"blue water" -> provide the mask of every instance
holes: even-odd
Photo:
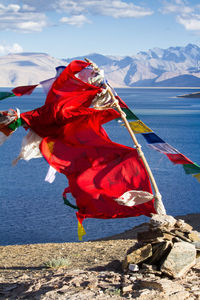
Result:
[[[74,210],[64,205],[62,198],[62,192],[67,185],[65,175],[57,174],[55,182],[51,184],[44,181],[48,167],[44,159],[34,159],[28,162],[20,161],[16,167],[11,167],[11,162],[19,154],[22,138],[25,134],[24,128],[19,128],[14,134],[0,149],[1,166],[0,171],[0,245],[36,243],[57,242],[77,242],[77,223]],[[197,90],[187,89],[117,89],[118,93],[140,119],[152,129],[159,136],[193,161],[200,164],[200,98],[176,98],[176,95],[197,92]],[[200,212],[200,203],[199,199],[200,185],[191,175],[186,175],[180,165],[175,166],[163,155],[149,148],[141,135],[136,135],[148,161],[156,180],[168,214],[177,215]],[[136,225],[148,220],[148,218],[142,216],[135,218],[108,220],[88,219],[83,222],[87,233],[85,241],[115,234],[131,228]],[[36,89],[31,96],[9,98],[0,102],[0,110],[17,107],[23,112],[41,106],[44,102],[45,97],[41,89]],[[112,121],[104,127],[113,141],[130,146],[134,146],[125,128],[116,121]]]

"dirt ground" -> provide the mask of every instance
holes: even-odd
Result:
[[[57,270],[52,269],[48,269],[44,266],[45,262],[54,259],[64,258],[69,261],[68,272],[75,270],[81,270],[98,272],[99,271],[105,271],[121,272],[121,262],[124,258],[127,251],[133,244],[138,231],[145,231],[147,228],[147,223],[144,223],[120,234],[95,241],[74,243],[62,243],[36,244],[24,245],[4,246],[0,246],[0,284],[10,284],[24,281],[28,278],[33,280],[47,276],[51,276],[56,274]],[[185,220],[185,222],[193,226],[193,230],[196,230],[200,232],[200,214],[188,214],[190,215],[176,217],[176,218]],[[2,298],[0,293],[0,299],[10,299],[8,298]]]
[[[127,251],[133,244],[133,240],[135,240],[139,231],[144,231],[147,227],[147,223],[144,223],[122,233],[96,241],[72,243],[55,243],[22,245],[4,246],[0,246],[0,276],[5,276],[11,279],[22,274],[31,272],[32,276],[33,276],[39,272],[47,272],[47,268],[44,268],[44,263],[52,259],[64,258],[69,260],[69,269],[87,269],[99,267],[111,264],[115,262],[123,260]],[[193,230],[196,230],[200,232],[200,214],[190,214],[188,215],[175,217],[186,220],[185,222],[193,226]]]

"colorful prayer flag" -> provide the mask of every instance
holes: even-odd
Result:
[[[183,167],[186,174],[193,174],[200,173],[200,166],[198,164],[194,163],[191,161],[191,164],[184,164]]]
[[[56,77],[54,77],[49,79],[48,79],[40,82],[40,84],[42,87],[46,95],[47,95],[52,86],[52,85],[56,79]]]
[[[196,178],[199,183],[200,181],[200,172],[199,174],[191,175]]]
[[[10,92],[0,92],[0,100],[6,99],[6,98],[15,96],[16,95]]]
[[[126,119],[129,120],[139,120],[137,116],[128,108],[124,108],[122,107],[123,112],[126,114]]]
[[[168,154],[176,154],[181,153],[173,147],[167,143],[154,143],[152,144],[148,144],[148,146],[161,153]]]
[[[165,143],[160,137],[153,132],[152,133],[148,133],[142,134],[145,139],[146,139],[147,143],[151,144],[156,143]]]
[[[167,153],[166,155],[170,160],[172,163],[177,164],[193,164],[193,162],[184,155],[180,153],[176,154],[169,154]]]
[[[131,128],[135,134],[142,133],[152,132],[153,131],[140,120],[136,120],[138,121],[130,121],[129,124]]]
[[[30,95],[33,91],[38,85],[37,83],[36,85],[20,86],[13,89],[12,92],[17,96]]]

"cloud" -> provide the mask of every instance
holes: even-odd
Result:
[[[84,14],[93,15],[99,15],[110,16],[116,18],[129,18],[142,17],[150,15],[154,12],[148,8],[146,8],[139,6],[133,4],[134,1],[128,2],[125,0],[47,0],[49,1],[43,0],[38,1],[34,0],[14,0],[18,3],[22,3],[31,7],[34,7],[35,11],[40,12],[56,10],[61,13],[65,12],[70,15],[80,15]]]
[[[200,5],[191,5],[191,1],[190,4],[188,1],[182,0],[173,0],[171,1],[164,1],[163,3],[163,7],[160,11],[164,14],[168,14],[172,13],[176,15],[176,21],[180,24],[184,26],[186,30],[199,31],[200,33]]]
[[[24,32],[38,31],[42,31],[43,28],[49,25],[47,21],[47,16],[49,12],[57,13],[57,17],[60,17],[60,22],[74,26],[80,27],[86,23],[91,23],[90,18],[95,15],[103,16],[107,16],[115,18],[138,18],[147,16],[154,13],[148,8],[133,4],[133,1],[129,2],[125,0],[47,0],[7,0],[7,5],[1,4],[2,0],[0,0],[0,30],[16,30]]]
[[[12,45],[0,44],[0,55],[5,55],[11,53],[18,53],[23,52],[23,49],[19,44],[15,43]]]
[[[20,5],[14,4],[10,4],[7,6],[0,4],[0,30],[10,30],[26,32],[36,31],[40,31],[44,28],[43,27],[47,26],[47,19],[45,15],[41,13],[30,12],[34,9],[30,6],[24,5],[21,7]]]
[[[76,16],[68,17],[64,17],[59,20],[61,21],[59,22],[64,23],[75,26],[80,27],[84,24],[87,23],[92,23],[83,15],[74,15]]]
[[[163,2],[163,6],[160,10],[163,14],[172,13],[183,14],[187,14],[192,13],[193,9],[191,6],[188,6],[186,1],[182,0],[174,0],[172,1],[165,1]]]
[[[190,16],[177,16],[177,19],[178,23],[182,24],[185,28],[187,30],[199,31],[200,33],[200,14],[198,15],[193,15],[192,17]]]
[[[65,12],[69,14],[73,14],[75,15],[80,14],[97,15],[110,16],[114,18],[134,18],[147,16],[152,14],[153,12],[149,9],[144,8],[140,6],[137,6],[132,3],[128,3],[124,1],[120,0],[79,0],[58,0],[54,5],[55,9]]]

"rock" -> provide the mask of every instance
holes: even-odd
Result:
[[[165,292],[163,293],[170,295],[168,294],[176,293],[182,291],[184,291],[184,289],[182,286],[182,285],[176,283],[168,279],[162,279],[158,280],[141,280],[139,283],[140,288],[144,288],[153,289],[159,290],[161,292]]]
[[[173,228],[175,224],[178,221],[175,218],[169,215],[164,215],[152,214],[152,218],[150,219],[150,223],[151,227],[160,227]]]
[[[124,293],[131,292],[133,288],[133,286],[131,283],[130,285],[122,287],[122,292]]]
[[[196,298],[191,297],[189,292],[187,291],[182,291],[175,293],[169,296],[171,297],[168,299],[173,300],[194,300],[197,298],[195,297]]]
[[[160,228],[156,228],[155,230],[151,230],[143,232],[139,232],[137,236],[138,242],[148,243],[151,242],[162,242],[164,240],[169,240],[171,241],[174,237],[174,235],[169,233],[164,232],[164,229]]]
[[[129,278],[131,282],[133,282],[137,280],[137,277],[135,276],[130,276],[130,278]]]
[[[188,234],[188,238],[193,242],[200,242],[200,237],[198,232],[196,231],[192,231],[192,232]]]
[[[175,225],[175,227],[179,227],[177,228],[182,231],[183,232],[184,232],[188,233],[192,231],[193,227],[190,225],[186,223],[185,222],[184,220],[180,219],[178,219]]]
[[[134,250],[129,254],[126,257],[123,263],[122,267],[124,271],[127,270],[129,264],[137,264],[144,261],[149,257],[152,256],[152,248],[151,244],[147,244],[139,248]]]
[[[161,262],[167,255],[171,249],[173,244],[169,241],[164,241],[164,242],[152,245],[152,256],[148,259],[148,263],[153,264],[155,264]]]
[[[98,282],[97,279],[94,279],[90,281],[87,287],[92,290],[95,290],[97,287]]]
[[[135,272],[139,271],[139,268],[137,264],[129,264],[129,267],[128,267],[130,271]]]
[[[188,272],[190,268],[194,266],[196,262],[196,251],[195,246],[190,243],[184,242],[178,242],[173,245],[173,246],[169,254],[164,262],[161,267],[161,271],[166,274],[175,278],[181,277],[182,276]]]
[[[141,267],[142,269],[150,272],[157,271],[157,266],[156,265],[143,263]]]
[[[184,241],[189,242],[191,242],[191,240],[185,236],[183,232],[176,230],[172,232],[177,236],[175,237],[178,237]]]
[[[193,242],[193,244],[198,252],[199,250],[200,252],[200,242]]]

